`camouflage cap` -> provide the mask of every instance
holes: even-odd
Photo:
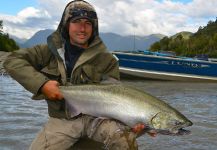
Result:
[[[98,36],[98,20],[96,12],[93,6],[87,2],[83,0],[74,0],[67,4],[67,5],[63,13],[63,15],[60,23],[58,28],[62,35],[64,39],[67,38],[67,31],[66,27],[67,23],[71,20],[75,20],[78,19],[85,18],[91,21],[93,25],[93,33],[92,38],[94,38],[97,34]]]
[[[88,3],[82,0],[77,0],[71,3],[69,3],[64,12],[64,20],[65,24],[68,20],[68,19],[72,19],[75,20],[81,18],[86,18],[92,21],[95,19],[97,19],[97,15],[95,9]]]

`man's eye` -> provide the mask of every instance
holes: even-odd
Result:
[[[92,25],[92,23],[90,22],[86,22],[87,25]]]

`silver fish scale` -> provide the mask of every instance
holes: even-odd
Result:
[[[100,117],[114,118],[122,122],[131,127],[138,123],[143,123],[153,128],[166,129],[173,128],[177,127],[176,123],[181,121],[184,125],[186,121],[187,122],[191,122],[187,118],[171,106],[160,100],[140,90],[130,87],[119,84],[117,85],[86,85],[72,86],[60,87],[61,90],[67,103],[71,109],[72,116],[78,115],[80,113],[88,114],[93,116]],[[181,129],[182,126],[179,125]]]

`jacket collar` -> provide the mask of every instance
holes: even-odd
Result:
[[[100,53],[105,52],[107,51],[106,47],[99,37],[98,36],[86,50],[85,48],[85,50],[81,55],[75,65],[73,71],[80,65],[85,63],[85,62],[89,60],[95,56]]]
[[[95,56],[100,53],[108,51],[107,50],[105,45],[102,41],[98,35],[97,37],[95,37],[94,41],[92,41],[88,48],[82,53],[75,65],[73,70],[74,70],[79,66],[89,60]],[[64,52],[65,52],[64,47],[64,43],[58,31],[56,31],[49,36],[48,35],[47,42],[48,46],[51,51],[54,55],[55,56],[60,60],[62,60],[65,65]]]
[[[47,42],[48,46],[51,51],[54,55],[55,56],[58,58],[61,58],[59,54],[58,53],[57,49],[61,49],[63,46],[63,40],[62,42],[61,37],[59,33],[59,32],[56,31],[54,32],[49,36],[48,35]]]

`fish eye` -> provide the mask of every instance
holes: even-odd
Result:
[[[182,122],[178,121],[177,122],[176,120],[175,125],[182,125]]]

